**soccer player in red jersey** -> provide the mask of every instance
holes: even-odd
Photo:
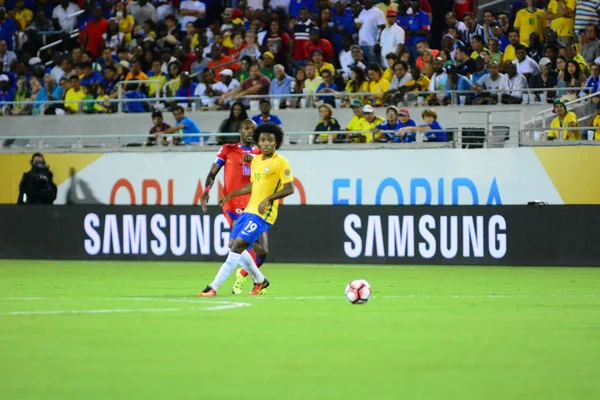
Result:
[[[206,213],[209,193],[221,168],[225,166],[224,177],[224,195],[234,192],[250,183],[251,170],[250,166],[254,156],[261,154],[261,150],[254,146],[253,137],[253,131],[256,126],[255,122],[249,119],[242,122],[240,129],[240,143],[223,145],[219,151],[206,179],[205,189],[201,201],[202,210]],[[223,212],[231,229],[246,207],[250,198],[250,194],[242,196],[234,197],[223,205]],[[249,252],[258,268],[264,263],[268,253],[266,232],[253,244],[253,248]],[[244,269],[239,268],[236,273],[236,280],[232,290],[232,294],[240,294],[248,274]]]

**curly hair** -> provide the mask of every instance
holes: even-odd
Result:
[[[261,133],[272,134],[275,136],[276,145],[276,149],[280,149],[283,139],[284,133],[280,126],[273,123],[263,123],[254,129],[253,135],[253,139],[256,144],[260,143],[259,142],[259,138]]]

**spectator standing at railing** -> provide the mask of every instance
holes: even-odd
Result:
[[[33,19],[33,11],[27,8],[26,9],[24,0],[15,0],[15,19],[18,23],[20,31],[24,31],[32,23]]]
[[[373,0],[363,0],[362,3],[364,7],[358,16],[355,21],[358,28],[358,44],[361,48],[367,61],[370,63],[378,61],[375,51],[375,47],[378,41],[380,30],[384,28],[386,23],[385,15],[379,8],[373,7]]]
[[[579,126],[576,114],[568,110],[565,102],[559,99],[554,101],[554,111],[557,116],[551,121],[550,128],[551,129],[548,133],[548,139],[552,140],[556,139],[560,136],[563,140],[581,140],[581,131],[577,130],[562,130],[565,128],[575,128]]]
[[[346,128],[347,131],[362,131],[364,123],[363,104],[360,99],[353,99],[350,104],[353,112],[353,115],[347,125]],[[355,137],[353,133],[352,141],[356,142],[360,141],[360,135]]]
[[[11,106],[11,115],[31,115],[32,111],[32,107],[31,103],[27,103],[31,100],[31,91],[28,86],[26,76],[22,76],[17,79],[14,101],[18,103]],[[32,77],[30,80],[34,87],[37,85],[36,90],[39,91],[40,86],[37,78]]]
[[[357,140],[362,143],[372,143],[374,139],[379,139],[373,132],[374,128],[385,121],[384,118],[376,115],[373,106],[368,104],[362,107],[363,117],[361,130],[364,131],[360,134],[353,135],[353,142]]]
[[[530,89],[541,89],[556,88],[558,81],[558,73],[553,70],[551,60],[545,57],[540,60],[539,65],[541,72],[532,76],[529,85]],[[552,101],[557,93],[553,91],[538,91],[533,90],[531,91],[535,96],[541,100],[545,98],[544,104],[548,100]]]
[[[258,126],[264,123],[273,123],[280,126],[282,125],[282,121],[278,116],[270,114],[271,108],[271,104],[269,99],[262,98],[259,103],[260,114],[256,115],[251,118]]]
[[[323,132],[340,131],[341,129],[339,123],[333,116],[334,111],[333,107],[329,104],[321,104],[318,108],[320,120],[315,128],[315,132]],[[315,134],[313,138],[313,143],[328,143],[329,139],[329,134]],[[346,135],[333,134],[332,141],[335,142],[343,142]]]
[[[576,0],[550,0],[550,1],[547,7],[546,16],[552,28],[557,31],[558,36],[558,40],[561,44],[566,45],[570,44],[574,33],[574,22],[575,10],[579,5],[576,6]]]
[[[102,51],[103,35],[108,31],[108,21],[103,18],[103,13],[101,7],[95,7],[93,14],[93,20],[87,23],[83,31],[82,44],[82,48],[89,50],[95,58],[100,57]]]
[[[112,54],[115,55],[118,48],[119,48],[124,44],[124,40],[125,34],[119,31],[118,22],[117,18],[113,17],[108,20],[108,27],[106,33],[102,33],[102,41],[101,48],[105,49],[109,49]]]
[[[532,58],[527,55],[527,49],[525,45],[519,44],[516,48],[516,60],[512,61],[517,65],[517,72],[521,74],[526,77],[525,78],[529,80],[533,75],[540,73],[540,69],[537,63]]]
[[[65,33],[69,33],[74,30],[77,25],[77,17],[69,17],[70,15],[75,13],[81,10],[78,5],[68,0],[60,0],[59,4],[53,9],[52,18],[54,21],[56,29],[64,31]]]
[[[529,45],[529,37],[532,32],[537,32],[542,40],[543,41],[547,40],[549,26],[545,11],[541,10],[536,7],[536,0],[526,0],[527,7],[517,12],[514,22],[514,27],[520,30],[522,40],[525,45]]]

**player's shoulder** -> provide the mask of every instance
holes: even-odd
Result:
[[[275,159],[277,163],[283,166],[289,166],[289,162],[287,158],[278,153],[276,153],[277,155],[276,159]]]
[[[238,145],[236,144],[226,144],[222,145],[218,152],[218,154],[226,154],[230,152],[235,151],[238,147]]]

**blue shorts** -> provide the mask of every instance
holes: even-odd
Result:
[[[251,246],[257,239],[272,226],[259,216],[251,213],[243,213],[237,220],[229,237],[234,240],[239,237],[248,243]]]

